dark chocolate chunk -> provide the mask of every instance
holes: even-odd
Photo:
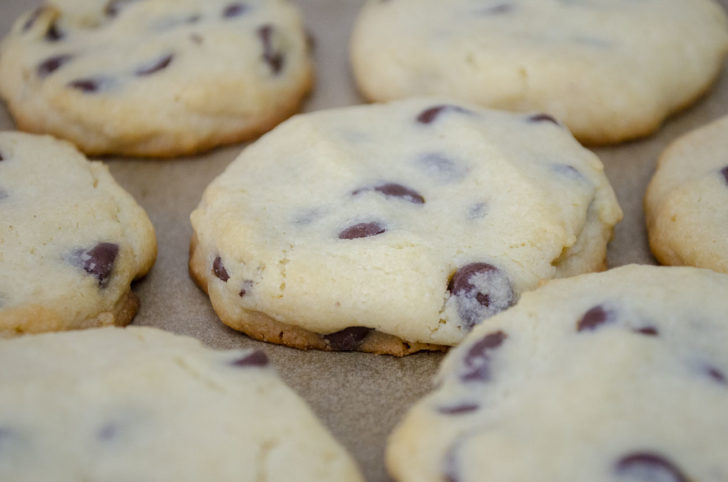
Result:
[[[341,239],[345,239],[349,240],[354,239],[375,236],[386,232],[386,228],[381,224],[377,222],[371,222],[367,223],[359,223],[349,227],[340,232],[338,236]]]
[[[441,406],[437,408],[437,412],[442,414],[449,415],[458,415],[470,413],[476,411],[481,407],[475,403],[462,403],[462,404],[450,406]]]
[[[174,58],[174,54],[170,53],[161,57],[154,61],[146,65],[141,67],[135,71],[135,76],[147,76],[153,74],[162,70],[168,67]]]
[[[434,179],[443,182],[449,182],[461,180],[466,175],[466,170],[445,155],[437,153],[427,153],[420,156],[417,163],[424,168],[427,174]]]
[[[269,360],[267,356],[262,350],[257,350],[237,360],[231,362],[231,365],[237,367],[264,367],[269,364]]]
[[[64,54],[51,57],[42,62],[37,68],[37,73],[40,78],[44,78],[54,72],[73,58],[73,56],[69,54]]]
[[[231,3],[224,8],[222,14],[223,18],[233,18],[239,16],[243,14],[248,10],[248,6],[242,3]]]
[[[652,452],[633,452],[621,458],[615,465],[615,471],[618,476],[623,477],[629,477],[631,480],[649,482],[689,482],[689,479],[681,472],[679,468],[663,456]]]
[[[78,79],[73,81],[68,84],[69,87],[79,90],[85,93],[93,93],[97,92],[101,89],[102,85],[102,81],[99,79],[87,78],[89,79]]]
[[[728,384],[728,380],[723,372],[716,368],[712,366],[706,366],[705,369],[706,373],[715,381],[723,384]]]
[[[119,252],[119,245],[114,243],[102,242],[90,249],[75,252],[73,258],[74,264],[84,269],[87,273],[93,275],[98,281],[99,288],[104,288],[108,285],[115,262]]]
[[[263,60],[267,63],[274,74],[278,74],[282,70],[284,62],[284,57],[282,53],[275,50],[273,43],[274,25],[267,24],[258,28],[257,32],[263,46]]]
[[[417,117],[417,122],[424,124],[430,124],[434,122],[442,113],[447,111],[451,112],[464,113],[471,113],[471,111],[456,105],[438,105],[429,108],[420,113]]]
[[[350,327],[343,330],[333,333],[325,335],[323,337],[334,352],[335,351],[353,351],[357,349],[373,329],[366,327]]]
[[[218,278],[224,282],[227,282],[229,279],[229,275],[224,266],[222,262],[221,257],[217,256],[213,263],[212,270],[213,274]]]
[[[59,29],[56,23],[52,22],[46,32],[45,37],[46,41],[55,42],[62,40],[65,35]]]
[[[501,4],[483,9],[479,11],[481,14],[488,15],[499,15],[508,13],[513,10],[513,5],[509,4]]]
[[[394,197],[401,198],[409,202],[416,204],[425,204],[425,199],[417,192],[400,184],[394,183],[386,183],[375,186],[372,190],[383,194],[387,197]],[[369,190],[372,188],[361,188],[352,192],[352,195],[356,195]]]
[[[506,340],[507,336],[504,332],[500,331],[488,334],[472,345],[466,354],[463,360],[464,369],[460,376],[461,380],[465,382],[488,382],[491,378],[490,366],[491,356],[491,352],[497,349]]]
[[[728,184],[728,166],[726,166],[720,171],[723,177],[726,184]]]
[[[33,11],[30,15],[25,23],[22,28],[22,32],[26,32],[32,28],[37,20],[44,11],[46,7],[40,6]]]
[[[544,122],[550,122],[560,127],[560,123],[552,116],[548,114],[542,113],[540,114],[535,114],[528,117],[528,121],[533,123]]]
[[[604,308],[603,306],[599,305],[588,310],[577,324],[577,331],[580,332],[586,330],[593,330],[605,323],[612,322],[616,319],[613,312]]]
[[[456,299],[458,313],[465,327],[469,329],[489,317],[511,306],[516,300],[509,279],[501,270],[490,264],[478,262],[466,265],[457,270],[449,281],[448,290]]]
[[[633,330],[636,333],[648,336],[659,336],[659,330],[655,327],[651,326],[647,326],[645,327]]]

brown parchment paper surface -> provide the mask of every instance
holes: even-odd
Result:
[[[384,464],[384,450],[387,436],[406,409],[430,389],[431,381],[442,354],[422,353],[403,358],[355,353],[305,352],[255,341],[224,326],[215,315],[206,296],[190,280],[187,269],[188,247],[191,231],[189,214],[196,206],[206,185],[234,159],[244,146],[237,145],[213,151],[202,156],[169,160],[105,158],[117,181],[130,192],[147,211],[155,227],[159,245],[157,262],[149,275],[133,288],[143,302],[133,324],[153,326],[194,337],[215,348],[258,347],[267,353],[283,379],[304,398],[334,435],[356,458],[367,479],[371,481],[388,480]],[[610,267],[631,263],[655,263],[647,245],[642,202],[645,189],[654,169],[657,158],[666,145],[680,135],[728,112],[728,70],[724,67],[722,75],[710,91],[692,107],[670,118],[659,132],[645,139],[612,147],[594,149],[602,160],[625,214],[624,220],[618,225],[607,256]],[[357,94],[348,65],[348,45],[349,33],[357,12],[365,0],[294,0],[302,9],[306,23],[315,41],[314,53],[317,70],[315,90],[304,105],[305,112],[362,103],[363,99]],[[0,0],[0,35],[4,36],[17,16],[42,2],[38,0]],[[13,129],[14,124],[4,105],[0,104],[0,130]],[[728,9],[728,0],[719,1]]]

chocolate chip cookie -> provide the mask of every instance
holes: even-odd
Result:
[[[199,341],[150,328],[96,328],[80,332],[47,334],[0,341],[0,384],[3,388],[0,400],[0,479],[4,481],[51,481],[57,482],[100,481],[205,481],[228,482],[251,481],[330,481],[357,482],[363,480],[351,458],[321,425],[304,402],[279,380],[262,351],[241,350],[215,351],[202,346]]]
[[[597,157],[580,146],[562,125],[548,115],[503,113],[437,99],[412,99],[385,105],[358,106],[295,116],[249,147],[207,189],[198,208],[190,215],[194,231],[190,257],[190,274],[209,294],[213,307],[224,323],[259,339],[301,348],[332,350],[358,350],[399,355],[457,344],[474,325],[517,302],[520,293],[547,279],[603,269],[606,246],[621,212]]]
[[[48,137],[12,132],[0,132],[0,337],[26,333],[128,324],[138,309],[139,301],[130,289],[131,281],[146,274],[154,262],[156,254],[156,240],[152,225],[144,210],[112,178],[106,166],[98,162],[89,162],[69,143]]]
[[[478,326],[442,363],[435,391],[414,406],[389,439],[387,465],[395,481],[514,481],[573,482],[728,481],[728,462],[723,441],[728,430],[728,322],[728,276],[703,269],[631,265],[606,272],[547,282],[543,288],[524,294],[518,305]]]
[[[671,265],[689,265],[711,269],[728,274],[728,115],[683,136],[668,147],[661,157],[655,174],[649,185],[645,199],[645,206],[650,245],[655,256],[661,263]]]
[[[0,91],[20,129],[38,133],[48,133],[70,140],[88,154],[116,154],[142,156],[174,156],[192,153],[257,136],[295,112],[312,83],[312,68],[306,39],[298,10],[286,0],[248,0],[241,2],[226,0],[79,0],[73,1],[51,0],[19,18],[0,47]]]
[[[690,104],[706,91],[721,69],[728,46],[728,23],[722,7],[712,0],[452,0],[369,0],[363,8],[356,23],[351,42],[351,62],[360,91],[370,100],[383,101],[414,95],[450,95],[485,106],[516,111],[544,111],[563,121],[580,141],[593,144],[614,143],[646,135],[656,130],[666,116]]]

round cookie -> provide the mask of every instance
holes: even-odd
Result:
[[[390,104],[352,107],[295,116],[247,148],[206,190],[201,203],[191,216],[194,231],[190,259],[190,273],[207,292],[221,321],[255,338],[301,348],[362,351],[400,355],[457,344],[471,328],[485,318],[514,304],[522,291],[536,287],[542,280],[603,269],[606,245],[621,212],[596,156],[583,148],[553,118],[540,114],[521,115],[487,110],[434,99],[411,99]]]
[[[724,10],[711,0],[450,0],[369,0],[360,12],[351,40],[351,63],[361,93],[373,101],[387,101],[413,95],[449,95],[484,106],[508,110],[546,112],[563,121],[580,141],[592,144],[614,143],[646,135],[656,130],[666,116],[692,103],[706,90],[720,71],[728,46],[728,24]]]
[[[725,456],[725,438],[728,431],[728,340],[728,276],[707,270],[633,265],[599,273],[552,281],[541,288],[525,294],[517,306],[489,320],[474,330],[442,363],[435,391],[415,405],[391,435],[387,450],[387,466],[395,481],[506,481],[675,482],[728,480],[728,460]]]
[[[279,380],[263,352],[246,350],[214,351],[194,340],[150,328],[131,327],[126,329],[106,328],[69,333],[50,334],[0,341],[0,384],[4,389],[0,402],[0,479],[7,481],[149,481],[162,482],[185,481],[364,481],[351,458],[323,427],[303,401]]]
[[[0,132],[0,305],[0,338],[18,334],[128,324],[138,309],[139,301],[130,289],[131,281],[147,273],[156,258],[156,240],[152,225],[144,210],[112,178],[106,166],[98,162],[89,162],[69,143],[48,137],[12,132]]]
[[[660,158],[656,172],[648,187],[645,199],[645,207],[650,246],[655,256],[661,263],[671,265],[688,265],[711,269],[728,274],[728,115],[683,136],[669,146]]]
[[[241,3],[229,0],[48,0],[43,6],[20,17],[0,47],[0,92],[21,130],[51,134],[70,140],[87,154],[116,154],[140,156],[174,156],[188,154],[258,136],[296,111],[312,83],[312,68],[308,47],[298,10],[286,0],[247,0]]]

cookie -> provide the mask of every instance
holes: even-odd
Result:
[[[415,405],[389,438],[386,464],[397,481],[512,481],[675,482],[728,480],[728,460],[725,456],[725,438],[728,431],[728,334],[728,276],[707,270],[633,265],[605,272],[552,281],[535,291],[524,294],[518,305],[478,326],[441,364],[435,391]]]
[[[668,115],[694,102],[711,84],[720,71],[728,46],[728,24],[724,10],[712,0],[511,0],[369,0],[361,10],[351,40],[351,64],[361,93],[370,100],[385,101],[413,95],[448,95],[489,107],[518,111],[544,111],[563,121],[580,141],[592,144],[614,143],[651,134]]]
[[[130,289],[130,282],[148,272],[156,258],[156,240],[152,225],[144,210],[112,178],[106,166],[98,162],[89,162],[69,143],[48,137],[12,132],[0,132],[0,274],[0,338],[18,334],[128,324],[138,309],[139,301]]]
[[[194,231],[190,260],[191,275],[207,292],[221,321],[258,339],[296,347],[329,350],[358,350],[399,355],[457,344],[471,328],[485,318],[514,304],[522,291],[536,287],[540,281],[604,268],[606,244],[621,213],[597,156],[582,148],[552,117],[541,114],[516,115],[433,99],[411,99],[384,105],[358,106],[295,116],[249,147],[208,187],[198,208],[190,215]]]
[[[241,3],[228,0],[47,0],[43,6],[20,17],[0,47],[0,92],[20,129],[38,133],[47,133],[70,140],[89,155],[116,154],[136,156],[176,156],[202,151],[219,145],[237,142],[259,135],[295,112],[312,83],[312,65],[298,10],[286,0],[247,0]]]
[[[728,135],[728,115],[683,136],[671,144],[660,158],[657,169],[648,187],[645,199],[645,207],[650,246],[655,256],[661,263],[669,265],[688,265],[711,269],[728,274]]]
[[[305,403],[279,380],[262,351],[243,350],[213,351],[195,340],[151,328],[131,327],[126,329],[104,328],[70,333],[50,334],[0,341],[0,364],[4,367],[0,379],[4,394],[0,399],[0,479],[8,481],[54,480],[59,482],[96,481],[294,481],[363,481],[352,459],[322,426]]]

